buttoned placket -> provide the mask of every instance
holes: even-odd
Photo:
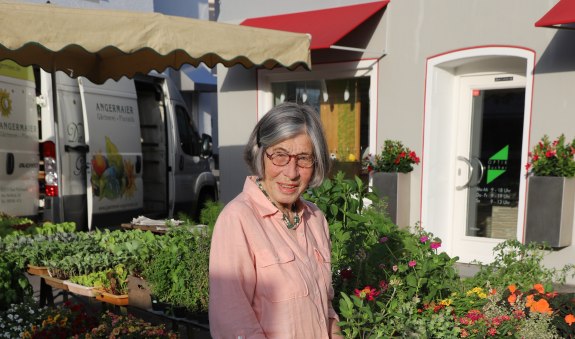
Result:
[[[309,230],[306,218],[302,214],[302,219],[296,229],[290,230],[284,226],[283,230],[288,233],[288,238],[296,244],[296,248],[292,247],[297,257],[308,269],[305,271],[308,276],[308,281],[314,282],[314,286],[307,286],[313,289],[314,303],[318,307],[324,303],[327,303],[327,299],[322,301],[322,295],[320,291],[320,282],[316,279],[310,279],[309,275],[315,272],[320,272],[321,283],[325,284],[322,271],[322,267],[318,267],[323,264],[318,262],[315,257],[315,249],[318,248],[318,244],[314,240],[313,236],[306,236],[306,234]],[[317,320],[329,331],[328,325],[323,316],[324,309],[316,309]],[[294,232],[296,236],[292,236],[289,232]],[[280,224],[284,222],[280,219]],[[311,241],[311,244],[307,243]]]

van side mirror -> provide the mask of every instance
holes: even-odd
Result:
[[[201,156],[205,158],[207,158],[211,157],[213,153],[212,144],[212,137],[209,135],[204,133],[203,135],[202,133],[201,146]]]

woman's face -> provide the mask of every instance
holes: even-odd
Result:
[[[264,173],[263,184],[264,188],[273,202],[284,208],[289,209],[293,204],[307,188],[313,174],[314,166],[307,168],[298,167],[296,164],[296,158],[291,157],[289,163],[283,166],[274,165],[272,161],[264,153]],[[286,153],[290,155],[308,155],[313,156],[313,147],[310,138],[305,134],[300,134],[296,136],[270,147],[265,150],[267,154],[271,155],[275,153]]]

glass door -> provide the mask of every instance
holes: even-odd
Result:
[[[465,262],[476,260],[487,262],[491,261],[493,246],[506,239],[517,239],[519,194],[525,101],[524,78],[516,75],[489,75],[462,78],[460,96],[460,116],[458,126],[455,199],[454,204],[454,236],[455,253]]]

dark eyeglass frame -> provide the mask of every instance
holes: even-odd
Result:
[[[280,152],[276,153],[269,154],[266,152],[264,152],[265,154],[268,158],[274,165],[282,167],[288,165],[291,161],[292,158],[294,158],[297,166],[301,168],[309,168],[313,167],[316,161],[316,160],[312,155],[302,154],[292,154]],[[298,157],[300,156],[308,156],[310,157],[312,161],[310,165],[308,166],[300,166]],[[288,157],[288,161],[284,164],[278,164],[273,160],[278,158],[276,157],[279,156],[286,156]]]

